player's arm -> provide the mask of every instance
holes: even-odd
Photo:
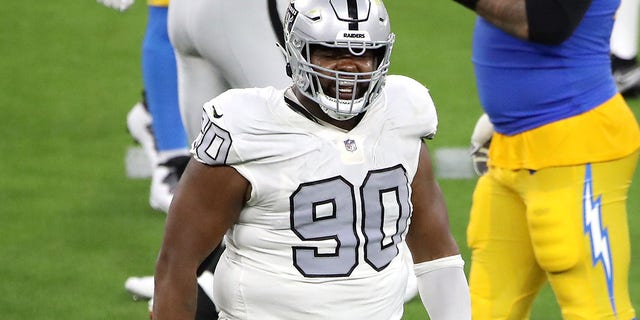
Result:
[[[412,221],[406,239],[414,260],[414,265],[421,299],[431,319],[438,320],[460,320],[471,319],[469,290],[463,268],[464,262],[460,256],[457,244],[450,230],[447,210],[443,195],[433,173],[432,164],[426,145],[422,143],[421,147],[418,168],[412,183],[412,196],[413,212]]]
[[[552,45],[556,45],[561,43],[572,35],[589,7],[593,0],[453,0],[473,10],[480,16],[504,31],[519,38],[535,42]]]
[[[156,265],[153,315],[155,320],[168,319],[174,320],[183,319],[193,320],[195,315],[197,290],[196,283],[196,272],[198,267],[207,256],[221,241],[226,231],[236,222],[250,188],[249,182],[233,168],[228,166],[209,166],[192,159],[188,165],[178,184],[167,218],[163,242]]]

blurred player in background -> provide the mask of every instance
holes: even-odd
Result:
[[[467,239],[472,251],[470,286],[474,319],[528,319],[533,301],[543,285],[549,281],[565,319],[635,319],[636,314],[629,297],[630,242],[626,206],[629,187],[637,165],[640,136],[637,120],[617,88],[612,74],[609,42],[618,0],[455,0],[478,13],[473,40],[473,58],[480,102],[487,115],[479,118],[472,140],[475,156],[486,156],[488,146],[488,167],[482,165],[483,157],[474,161],[481,175],[474,191]]]
[[[142,70],[144,89],[142,102],[136,104],[127,116],[127,126],[131,134],[142,146],[151,162],[152,172],[149,201],[152,208],[167,213],[173,194],[173,190],[185,165],[189,158],[187,137],[180,116],[178,94],[176,66],[174,51],[169,39],[167,28],[168,0],[148,0],[148,18],[142,46]],[[135,1],[131,0],[97,0],[105,5],[121,11],[127,10]]]
[[[176,52],[178,70],[180,106],[189,141],[193,141],[199,132],[203,115],[202,106],[205,102],[230,88],[242,88],[272,86],[284,89],[291,81],[282,71],[285,67],[284,56],[276,45],[282,42],[282,15],[288,2],[284,0],[172,0],[169,10],[169,34]]]

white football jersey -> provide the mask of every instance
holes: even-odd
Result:
[[[215,271],[214,301],[221,310],[221,319],[400,319],[403,311],[403,299],[409,271],[402,260],[402,250],[407,250],[404,240],[412,213],[410,184],[416,172],[422,138],[435,134],[437,123],[436,111],[427,89],[418,82],[404,76],[388,76],[383,93],[370,107],[358,125],[349,131],[315,122],[288,107],[284,91],[271,88],[230,90],[205,104],[202,129],[192,148],[195,159],[209,165],[225,164],[233,167],[251,183],[251,196],[234,227],[225,235],[226,249]]]

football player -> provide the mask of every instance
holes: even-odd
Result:
[[[148,18],[142,46],[142,70],[144,89],[142,103],[137,103],[127,115],[127,126],[134,139],[138,141],[144,149],[151,163],[152,173],[149,197],[149,203],[152,208],[166,213],[173,197],[173,190],[189,158],[187,137],[182,121],[178,104],[178,93],[175,55],[167,32],[167,20],[169,0],[147,0]],[[124,12],[133,4],[135,0],[96,0],[104,5]]]
[[[472,140],[478,154],[488,145],[488,169],[478,180],[473,196],[467,240],[472,250],[470,285],[474,319],[529,319],[533,301],[544,284],[548,282],[552,287],[564,319],[635,319],[636,315],[629,296],[630,241],[626,205],[629,187],[637,165],[640,133],[637,121],[623,97],[618,93],[611,73],[609,41],[619,0],[456,0],[477,13],[473,43],[473,59],[480,102],[487,117],[480,119]]]
[[[287,65],[284,56],[278,46],[284,48],[284,36],[282,26],[282,20],[288,4],[288,0],[221,0],[217,1],[197,0],[172,0],[169,9],[169,33],[176,55],[178,70],[180,107],[188,137],[192,142],[200,132],[202,117],[202,104],[230,88],[242,88],[272,86],[281,89],[287,87],[291,80],[284,71]],[[415,276],[411,273],[408,280],[409,284],[405,298],[406,302],[416,295]],[[208,270],[213,271],[215,266],[211,265]]]
[[[407,250],[411,250],[420,295],[431,319],[470,319],[469,292],[458,247],[450,232],[445,202],[433,173],[430,157],[423,139],[434,137],[438,117],[428,90],[415,80],[401,76],[387,76],[394,37],[383,1],[353,0],[295,0],[290,3],[284,21],[285,48],[289,74],[294,82],[285,88],[268,87],[230,90],[206,103],[200,133],[192,146],[193,156],[178,187],[168,216],[163,243],[156,268],[154,315],[155,319],[193,319],[196,283],[195,272],[200,262],[223,237],[227,246],[214,273],[214,298],[222,319],[401,319],[408,271],[404,262]]]
[[[273,86],[277,88],[284,88],[289,84],[290,80],[283,71],[285,67],[284,57],[275,44],[283,42],[282,29],[282,17],[287,5],[287,0],[172,0],[169,10],[169,34],[176,53],[178,71],[180,108],[189,141],[193,141],[199,133],[202,117],[202,104],[230,88],[240,88]]]

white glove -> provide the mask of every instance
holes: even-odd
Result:
[[[124,11],[128,9],[133,4],[135,0],[97,0],[97,2],[102,4],[106,6],[120,11]]]
[[[490,122],[489,117],[484,113],[478,120],[475,126],[471,139],[471,157],[474,170],[478,176],[482,176],[487,172],[488,168],[487,164],[488,160],[488,152],[494,130],[493,124]]]

